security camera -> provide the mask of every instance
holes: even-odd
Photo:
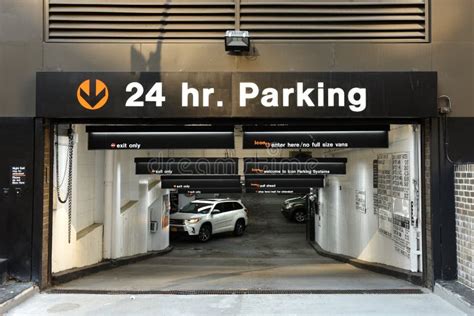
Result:
[[[228,30],[230,31],[226,31],[225,38],[225,51],[230,52],[237,53],[244,52],[248,52],[250,48],[250,36],[248,31],[244,31]]]

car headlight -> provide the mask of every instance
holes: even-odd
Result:
[[[199,222],[200,220],[200,218],[191,218],[193,219],[186,220],[186,223],[190,224],[194,224]]]
[[[287,209],[289,209],[293,207],[293,204],[286,204],[285,207]]]

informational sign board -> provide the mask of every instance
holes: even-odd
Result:
[[[247,193],[268,194],[306,194],[310,193],[310,188],[308,187],[292,187],[284,188],[286,187],[281,187],[279,188],[273,188],[275,189],[269,188],[246,188],[245,191]]]
[[[310,176],[288,177],[275,176],[255,175],[245,175],[245,188],[247,193],[266,193],[270,194],[273,193],[282,194],[305,193],[309,193],[310,188],[319,188],[324,187],[324,176]]]
[[[246,73],[202,72],[197,73],[175,72],[38,72],[36,80],[37,116],[49,118],[113,118],[118,119],[141,118],[159,119],[166,118],[305,118],[425,118],[437,116],[437,74],[433,72],[321,72]]]
[[[244,128],[243,139],[243,149],[250,149],[330,149],[353,148],[388,148],[388,134],[389,126],[362,126],[349,128],[327,127],[298,126],[290,127],[248,127]]]
[[[22,186],[26,185],[26,166],[12,166],[11,169],[11,185],[18,186]]]
[[[408,258],[410,254],[409,240],[410,230],[410,164],[409,153],[390,153],[378,155],[377,164],[377,170],[374,168],[377,173],[373,178],[377,178],[377,186],[374,195],[374,204],[375,212],[378,216],[380,232],[394,241],[395,250]]]
[[[378,188],[378,159],[374,159],[376,160],[373,160],[373,188],[376,189]]]
[[[395,245],[395,250],[400,253],[407,257],[411,256],[410,255],[410,223],[409,218],[395,214],[393,216],[393,232],[392,237],[394,241]]]
[[[358,212],[363,213],[365,214],[367,211],[366,192],[367,191],[359,190],[355,190],[355,207]]]
[[[343,158],[244,158],[244,173],[247,174],[268,175],[283,176],[302,176],[306,175],[311,176],[317,175],[340,174],[346,174],[346,165],[347,159]]]

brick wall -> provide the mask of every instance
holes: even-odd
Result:
[[[456,228],[457,250],[458,276],[459,282],[471,288],[474,288],[474,265],[473,261],[474,253],[473,249],[474,243],[474,164],[462,165],[456,166],[455,173]]]
[[[426,279],[425,284],[428,288],[432,288],[434,285],[433,256],[432,243],[432,237],[431,192],[431,125],[429,120],[426,120],[424,126],[424,140],[423,138],[424,148],[423,156],[424,162],[424,168],[423,172],[424,176],[423,187],[423,206],[424,204],[422,220],[424,223],[424,234],[425,246],[423,250],[425,254],[424,260],[427,261],[424,263],[425,275]]]

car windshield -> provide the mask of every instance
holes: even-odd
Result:
[[[202,214],[208,214],[213,204],[209,203],[199,202],[191,202],[185,206],[179,211],[182,213],[187,213]]]

